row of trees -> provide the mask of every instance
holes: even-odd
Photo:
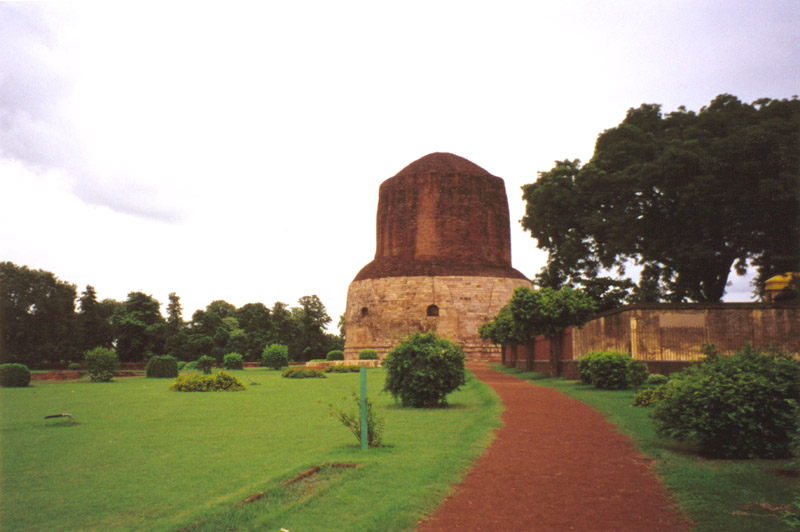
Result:
[[[238,352],[250,360],[259,360],[265,346],[272,343],[288,345],[291,360],[323,358],[328,351],[343,348],[343,338],[325,332],[331,320],[317,295],[301,297],[295,308],[278,301],[270,308],[261,303],[249,303],[238,308],[223,300],[212,301],[204,310],[197,310],[188,322],[184,318],[179,296],[171,292],[164,318],[159,301],[141,292],[131,292],[124,302],[108,299],[98,301],[95,289],[89,285],[78,297],[75,285],[60,280],[49,272],[2,261],[0,268],[0,361],[21,363],[34,367],[56,362],[81,360],[85,352],[95,347],[115,347],[120,362],[141,362],[154,355],[170,354],[181,360],[192,361],[206,354],[220,360],[227,353]]]
[[[751,265],[757,270],[756,293],[761,293],[765,279],[800,267],[800,100],[759,99],[749,105],[725,93],[696,113],[682,108],[663,116],[660,105],[648,104],[629,110],[623,122],[599,135],[592,159],[583,167],[578,160],[558,161],[550,171],[541,172],[537,181],[522,188],[527,210],[521,224],[549,254],[547,263],[536,279],[539,286],[552,287],[572,286],[582,288],[600,302],[602,310],[624,303],[654,301],[719,301],[723,296],[732,267],[740,275]],[[641,268],[638,283],[626,276],[625,268],[633,264]],[[617,268],[619,276],[605,275]]]

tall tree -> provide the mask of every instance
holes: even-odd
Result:
[[[79,299],[79,309],[76,320],[78,334],[76,342],[81,354],[96,347],[104,347],[108,348],[112,346],[114,338],[109,316],[104,314],[101,304],[97,299],[96,291],[93,286],[87,285]]]
[[[271,325],[270,310],[262,303],[248,303],[237,309],[236,314],[239,324],[245,335],[245,348],[243,354],[249,360],[260,360],[264,348],[267,344],[270,338],[271,330]]]
[[[330,341],[326,336],[326,327],[332,321],[324,305],[317,295],[302,296],[298,301],[301,306],[296,316],[299,322],[300,342],[299,348],[300,356],[299,360],[309,360],[313,358],[324,358]]]
[[[75,308],[76,286],[58,279],[53,273],[42,270],[32,270],[25,266],[18,266],[10,262],[0,262],[0,350],[2,362],[16,362],[34,366],[49,362],[64,360],[75,360],[79,357],[75,334]]]
[[[120,361],[125,362],[139,362],[144,361],[148,353],[159,355],[164,353],[166,335],[165,322],[160,310],[160,303],[149,295],[139,292],[130,292],[125,302],[118,308],[112,317],[112,321],[117,339],[117,354]]]
[[[759,285],[776,273],[800,269],[800,136],[800,100],[761,100],[746,105],[732,95],[722,94],[697,113],[682,108],[664,116],[659,105],[648,104],[629,110],[622,124],[599,135],[592,159],[583,168],[577,160],[560,161],[534,183],[523,187],[526,211],[522,224],[537,240],[537,246],[549,252],[548,262],[538,279],[543,285],[558,286],[596,278],[601,270],[621,269],[632,262],[642,267],[639,283],[632,297],[639,300],[658,299],[670,301],[719,301],[723,295],[731,269],[743,274],[749,262],[757,268]]]

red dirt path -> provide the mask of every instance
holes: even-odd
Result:
[[[469,369],[498,393],[505,407],[502,417],[503,424],[489,448],[432,516],[420,524],[417,532],[491,531],[580,532],[635,532],[687,531],[691,525],[678,512],[645,458],[636,451],[628,438],[620,433],[596,411],[554,389],[534,386],[527,382],[489,369],[484,364],[469,364]]]

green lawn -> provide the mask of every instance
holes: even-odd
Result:
[[[704,459],[690,446],[658,438],[648,414],[651,409],[631,406],[634,394],[632,390],[616,391],[605,391],[573,381],[558,379],[541,379],[541,374],[521,372],[497,366],[498,370],[535,381],[536,385],[549,386],[590,405],[632,439],[643,454],[655,459],[656,469],[669,489],[674,493],[678,503],[696,523],[697,532],[772,532],[794,530],[783,519],[784,512],[791,510],[794,497],[800,496],[800,478],[777,471],[800,473],[800,460],[718,460]]]
[[[386,419],[383,447],[362,452],[351,432],[330,417],[328,403],[341,401],[358,389],[358,374],[329,374],[327,379],[281,379],[279,373],[259,368],[233,372],[248,388],[241,392],[180,393],[168,391],[172,379],[120,378],[111,383],[33,381],[31,388],[0,388],[1,467],[0,528],[5,531],[28,530],[276,530],[304,531],[411,530],[424,512],[433,509],[488,444],[502,408],[494,392],[472,377],[465,388],[450,396],[450,408],[430,410],[403,409],[395,405],[391,397],[382,393],[384,370],[368,370],[369,395]],[[356,463],[356,468],[325,468],[302,482],[282,484],[309,468],[330,462]],[[77,422],[72,426],[67,419],[43,420],[45,414],[71,413]],[[244,498],[265,491],[258,501],[236,507]]]

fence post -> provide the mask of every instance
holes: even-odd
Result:
[[[368,450],[368,438],[367,415],[367,406],[366,402],[367,392],[366,368],[362,366],[359,371],[360,375],[360,409],[361,431],[361,450]]]

